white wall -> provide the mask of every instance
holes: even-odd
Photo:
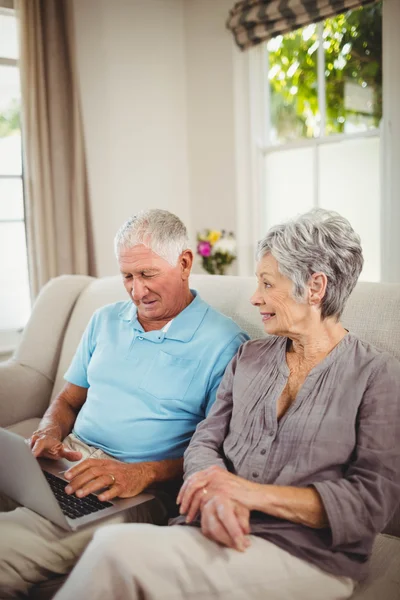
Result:
[[[236,195],[234,127],[233,42],[231,33],[226,29],[225,24],[229,11],[233,4],[232,0],[185,0],[186,63],[187,71],[187,99],[191,211],[193,228],[197,230],[208,227],[236,230]]]
[[[96,260],[98,275],[108,275],[117,272],[112,243],[116,230],[128,216],[142,208],[162,208],[177,213],[186,223],[190,223],[190,210],[188,181],[185,48],[183,0],[74,0],[77,66],[80,83]]]
[[[100,276],[114,273],[116,269],[112,251],[112,240],[117,228],[131,214],[140,208],[157,207],[167,209],[179,215],[188,226],[193,245],[196,231],[208,227],[236,230],[233,64],[234,41],[224,25],[234,0],[74,0],[77,62],[81,91],[97,269]]]

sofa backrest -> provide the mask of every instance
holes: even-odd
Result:
[[[400,360],[400,284],[367,283],[361,282],[356,287],[348,302],[342,319],[345,326],[359,337],[383,350],[389,351]],[[222,312],[236,321],[253,338],[262,337],[264,333],[258,310],[251,305],[249,300],[255,289],[255,277],[192,275],[190,283],[192,288],[197,289],[203,299]],[[96,309],[107,304],[128,299],[120,278],[116,276],[92,280],[81,293],[76,303],[68,324],[65,334],[52,398],[59,392],[63,384],[63,375],[66,371],[85,328],[91,316]],[[72,284],[74,277],[65,278],[65,286],[70,279]]]
[[[400,360],[400,284],[369,283],[359,282],[347,303],[342,321],[345,327],[362,339],[383,350],[388,351]],[[204,300],[223,313],[236,321],[253,338],[262,337],[264,333],[258,310],[250,304],[249,300],[255,289],[255,277],[192,275],[190,283],[192,288],[196,289]],[[66,371],[85,328],[91,316],[96,309],[107,304],[128,299],[120,278],[117,276],[92,280],[81,293],[74,307],[64,338],[52,399],[59,392],[63,384],[63,375]],[[400,510],[398,510],[387,531],[400,537]]]

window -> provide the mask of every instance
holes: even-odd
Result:
[[[380,281],[381,213],[381,179],[380,168],[382,104],[382,4],[378,3],[345,13],[317,24],[312,24],[285,35],[273,38],[261,48],[262,76],[264,92],[261,126],[264,132],[262,147],[262,177],[261,186],[263,231],[276,223],[317,206],[337,211],[347,218],[361,237],[364,252],[365,264],[361,279],[372,281]]]
[[[18,63],[17,27],[15,15],[12,10],[0,7],[0,290],[0,346],[4,345],[7,338],[6,332],[16,331],[25,325],[30,313],[30,302],[24,215],[23,186],[21,150],[20,111],[20,89]]]

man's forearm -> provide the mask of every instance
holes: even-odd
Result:
[[[77,415],[68,405],[55,405],[56,401],[54,402],[45,413],[38,426],[38,431],[45,432],[61,441],[71,432]]]
[[[46,411],[39,424],[38,431],[45,432],[61,441],[71,432],[80,408],[81,407],[76,405],[76,399],[72,397],[72,395],[68,388],[66,388],[59,394]]]
[[[148,488],[152,483],[168,481],[181,478],[183,474],[183,458],[177,459],[168,459],[160,461],[148,462],[140,463],[140,467],[142,468],[142,474],[143,480]],[[135,462],[135,468],[137,465]]]
[[[257,486],[252,494],[251,509],[260,511],[270,515],[304,525],[313,528],[323,528],[329,525],[325,509],[320,496],[316,490],[312,487],[304,488],[285,486],[256,484]]]

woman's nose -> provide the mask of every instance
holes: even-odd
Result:
[[[250,300],[251,304],[255,306],[261,304],[262,300],[258,290],[251,296]]]

